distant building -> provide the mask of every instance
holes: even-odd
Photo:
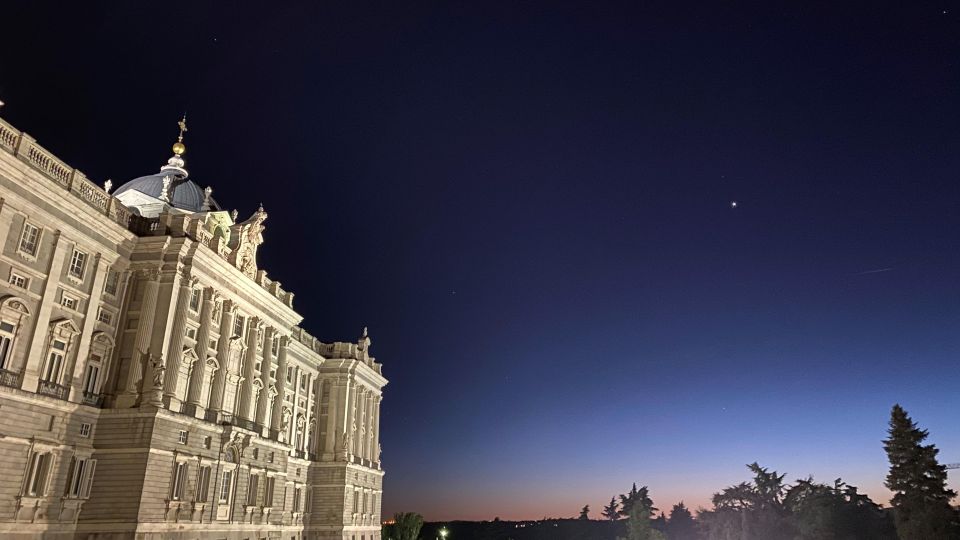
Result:
[[[257,266],[257,251],[262,242],[266,212],[261,208],[243,221],[218,206],[211,193],[188,178],[181,135],[171,158],[158,173],[131,180],[111,194],[109,182],[102,188],[0,119],[0,472],[0,537],[75,539],[308,539],[379,540],[382,484],[379,443],[380,393],[387,382],[369,350],[371,342],[365,329],[356,342],[323,343],[300,329],[301,316],[293,309],[293,296]],[[296,258],[296,243],[287,255]]]

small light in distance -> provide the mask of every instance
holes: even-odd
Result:
[[[738,202],[736,201],[731,201],[730,203],[730,207],[733,208],[737,208],[738,206]]]

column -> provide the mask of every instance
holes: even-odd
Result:
[[[262,360],[260,380],[262,384],[262,388],[260,397],[257,401],[254,422],[261,427],[265,424],[266,417],[269,406],[270,389],[272,385],[270,379],[270,373],[273,361],[272,348],[272,340],[275,332],[274,328],[267,326],[264,331]]]
[[[177,411],[181,410],[182,398],[176,395],[181,363],[183,359],[183,340],[188,308],[193,286],[196,280],[190,277],[189,271],[183,270],[178,272],[179,286],[172,325],[169,330],[169,344],[166,354],[166,370],[163,388],[163,402],[166,407]]]
[[[358,394],[357,407],[357,429],[355,432],[354,445],[354,453],[361,458],[365,458],[365,446],[364,442],[366,438],[366,416],[367,410],[366,406],[367,394],[367,389],[361,386]]]
[[[306,404],[306,409],[304,413],[305,422],[304,427],[304,439],[302,447],[305,452],[310,452],[314,435],[313,435],[311,427],[312,412],[314,408],[315,393],[313,390],[313,379],[312,374],[307,373]]]
[[[123,393],[117,397],[117,407],[122,408],[135,406],[140,385],[143,378],[145,364],[151,354],[150,348],[161,270],[159,264],[139,269],[137,275],[137,280],[144,283],[144,292],[140,305],[138,325],[134,340],[134,347],[123,385]]]
[[[323,453],[325,454],[324,459],[332,459],[333,455],[337,450],[335,445],[339,435],[337,428],[337,421],[339,406],[338,402],[339,388],[335,380],[330,380],[330,391],[328,399],[327,418],[326,439],[324,443]]]
[[[276,382],[277,380],[277,394],[273,404],[271,420],[271,431],[276,439],[281,431],[282,417],[282,411],[286,390],[287,353],[288,336],[280,336],[280,341],[277,360],[278,362]]]
[[[247,420],[253,420],[253,412],[251,409],[253,397],[253,382],[255,374],[255,364],[257,353],[259,320],[255,317],[250,317],[247,329],[247,347],[242,370],[242,375],[244,379],[241,384],[241,392],[238,412],[240,417]]]
[[[62,237],[60,231],[55,231],[53,241],[53,251],[41,299],[34,322],[33,332],[21,382],[23,390],[35,392],[39,385],[39,372],[47,347],[47,339],[51,312],[66,257],[67,246]]]
[[[77,347],[71,380],[71,402],[82,402],[82,377],[89,351],[93,331],[96,324],[105,278],[109,268],[109,263],[103,259],[102,255],[98,253],[91,268],[94,272],[92,288],[88,300],[79,342]],[[104,359],[103,369],[105,368],[107,359]],[[120,324],[119,320],[116,324]]]
[[[374,421],[373,444],[373,461],[378,464],[380,463],[380,446],[379,442],[380,420],[380,406],[383,396],[377,395],[374,401]]]
[[[206,360],[208,356],[210,333],[212,321],[212,314],[217,294],[212,287],[206,287],[203,292],[203,300],[200,313],[200,326],[198,330],[195,350],[199,365],[195,365],[190,372],[190,376],[187,395],[187,403],[198,418],[203,416],[201,399],[206,370]]]
[[[228,300],[224,300],[221,309],[221,318],[217,356],[220,368],[214,375],[213,383],[208,408],[218,411],[222,411],[227,375],[233,368],[230,364],[231,358],[230,344],[236,313],[236,307]]]
[[[374,404],[376,396],[374,394],[372,390],[368,392],[367,399],[367,415],[366,426],[367,430],[365,436],[364,444],[365,450],[365,457],[372,462],[375,458],[374,451],[372,445],[374,429]]]
[[[352,444],[354,429],[354,411],[355,409],[354,404],[356,400],[356,391],[352,386],[351,381],[348,377],[345,392],[345,424],[343,432],[343,448],[337,449],[348,454],[353,453],[353,448]]]

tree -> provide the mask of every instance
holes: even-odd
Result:
[[[938,462],[937,457],[939,451],[933,444],[923,445],[928,436],[928,430],[921,430],[900,405],[896,404],[892,409],[887,438],[883,442],[890,464],[890,468],[885,484],[895,495],[891,501],[894,512],[896,527],[901,540],[960,539],[960,516],[949,504],[957,493],[946,487],[947,475],[945,467]]]
[[[602,514],[604,518],[611,521],[615,521],[619,519],[620,514],[616,497],[612,497],[609,505],[604,508]]]
[[[638,499],[631,505],[629,514],[626,521],[627,535],[626,540],[666,540],[666,537],[660,532],[652,528],[651,524],[652,506],[647,503],[645,499]]]
[[[783,504],[786,488],[783,482],[784,476],[753,463],[747,466],[754,475],[753,483],[743,483],[726,488],[713,496],[714,510],[698,512],[698,519],[702,519],[703,530],[709,540],[735,538],[739,540],[792,540],[793,536],[788,517],[788,513]]]
[[[620,501],[620,517],[629,517],[630,511],[633,505],[640,501],[644,502],[648,507],[651,513],[658,511],[654,506],[648,494],[648,486],[643,486],[638,490],[635,482],[630,491],[626,494],[619,495]]]
[[[394,523],[385,526],[382,534],[385,540],[417,540],[423,525],[423,518],[419,513],[398,513],[394,515]]]
[[[670,540],[697,540],[699,537],[694,519],[689,509],[687,509],[682,501],[673,506],[667,522],[666,529],[667,535]]]
[[[590,509],[589,510],[589,505],[585,505],[581,510],[578,519],[583,520],[589,520],[589,516],[588,516]]]
[[[855,540],[897,540],[897,534],[889,515],[865,495],[859,493],[856,487],[845,484],[842,480],[837,479],[832,486],[813,482],[812,477],[804,480],[799,480],[787,492],[784,503],[790,514],[791,522],[796,531],[797,540],[815,540],[832,539]]]

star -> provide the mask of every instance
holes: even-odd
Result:
[[[738,206],[738,202],[736,201],[731,201],[730,203],[730,207],[733,208],[737,208]]]

